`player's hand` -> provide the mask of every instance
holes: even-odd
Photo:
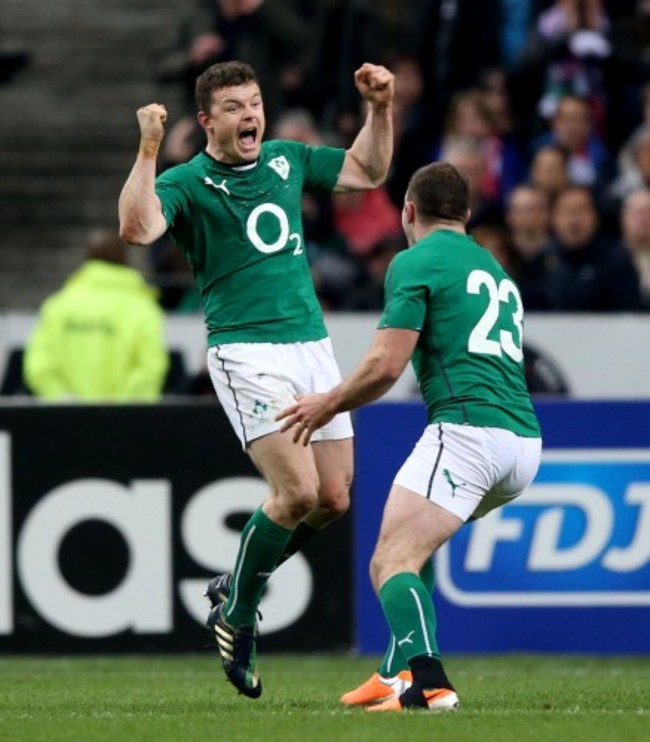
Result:
[[[164,106],[158,103],[154,103],[143,107],[137,111],[137,117],[140,129],[142,139],[152,140],[157,142],[161,142],[164,136],[164,125],[167,119],[167,112]]]
[[[359,92],[371,105],[378,106],[387,106],[392,103],[394,96],[394,74],[382,66],[369,63],[364,63],[355,73],[355,83]]]
[[[293,439],[294,443],[302,442],[303,446],[307,446],[314,431],[326,424],[336,415],[336,410],[332,408],[331,400],[329,394],[298,395],[296,403],[288,407],[276,416],[276,420],[285,420],[280,432],[285,432],[292,428],[294,429]]]

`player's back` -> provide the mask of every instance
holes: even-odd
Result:
[[[424,304],[424,315],[419,340],[413,358],[413,365],[428,411],[429,422],[445,422],[506,428],[522,435],[539,435],[539,429],[526,386],[523,368],[523,307],[517,286],[488,251],[477,245],[471,237],[451,230],[436,230],[394,260],[395,281],[410,286],[408,290]]]

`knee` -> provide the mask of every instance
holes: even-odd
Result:
[[[314,486],[296,484],[296,486],[291,487],[281,493],[279,499],[287,518],[293,521],[297,522],[301,520],[316,506],[317,500],[317,488]]]
[[[320,509],[328,512],[332,520],[339,518],[347,512],[350,506],[350,483],[346,481],[335,481],[332,480],[321,483],[318,498]]]
[[[320,508],[325,510],[330,514],[332,521],[342,516],[348,511],[350,504],[349,490],[344,488],[339,490],[319,493],[319,504]]]
[[[381,587],[385,581],[384,576],[384,565],[381,556],[375,552],[372,557],[369,566],[369,576],[375,592],[378,596]]]

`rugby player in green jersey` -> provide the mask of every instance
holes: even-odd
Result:
[[[228,678],[243,694],[256,699],[263,689],[256,670],[255,634],[257,609],[268,578],[279,563],[299,549],[309,538],[348,509],[353,466],[352,429],[348,412],[336,416],[313,437],[313,447],[294,446],[290,436],[282,435],[276,415],[302,393],[325,391],[341,380],[306,261],[301,214],[302,188],[319,188],[339,192],[363,190],[379,186],[387,175],[393,147],[392,114],[394,76],[384,67],[366,63],[355,73],[355,85],[367,103],[366,121],[349,150],[284,141],[263,141],[265,122],[262,95],[253,69],[237,61],[214,65],[201,74],[196,82],[197,117],[207,136],[207,148],[188,162],[171,168],[156,178],[157,157],[168,112],[157,102],[137,110],[141,138],[137,159],[119,197],[121,236],[130,243],[148,245],[169,231],[192,268],[203,302],[208,338],[208,367],[219,399],[245,449],[270,486],[270,495],[244,527],[233,573],[214,578],[206,593],[213,605],[208,618]]]
[[[434,580],[430,557],[467,521],[479,518],[523,493],[537,472],[541,453],[540,429],[527,391],[523,369],[523,310],[518,288],[490,253],[465,233],[470,193],[466,181],[450,163],[434,163],[418,170],[410,180],[401,219],[410,248],[394,257],[387,274],[385,307],[371,347],[353,372],[330,392],[304,395],[279,415],[285,431],[293,428],[293,440],[307,445],[313,434],[334,417],[380,397],[391,387],[411,360],[427,409],[428,425],[414,449],[397,474],[386,503],[378,541],[370,565],[370,576],[392,632],[391,644],[378,671],[369,680],[340,699],[348,705],[362,705],[373,711],[399,711],[405,708],[455,710],[460,701],[442,666],[436,639],[436,616],[431,596]]]

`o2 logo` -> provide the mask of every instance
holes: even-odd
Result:
[[[283,208],[271,203],[263,203],[254,208],[247,219],[246,229],[248,238],[256,249],[261,252],[267,254],[275,253],[282,249],[289,243],[293,249],[293,255],[302,255],[303,249],[301,236],[298,232],[290,233],[289,219]],[[276,227],[277,235],[273,242],[268,242],[260,232],[259,223],[261,217],[269,218],[269,216],[277,222]]]
[[[437,555],[438,584],[442,593],[453,603],[466,606],[650,606],[650,451],[642,450],[546,451],[536,481],[523,496],[460,531]]]

